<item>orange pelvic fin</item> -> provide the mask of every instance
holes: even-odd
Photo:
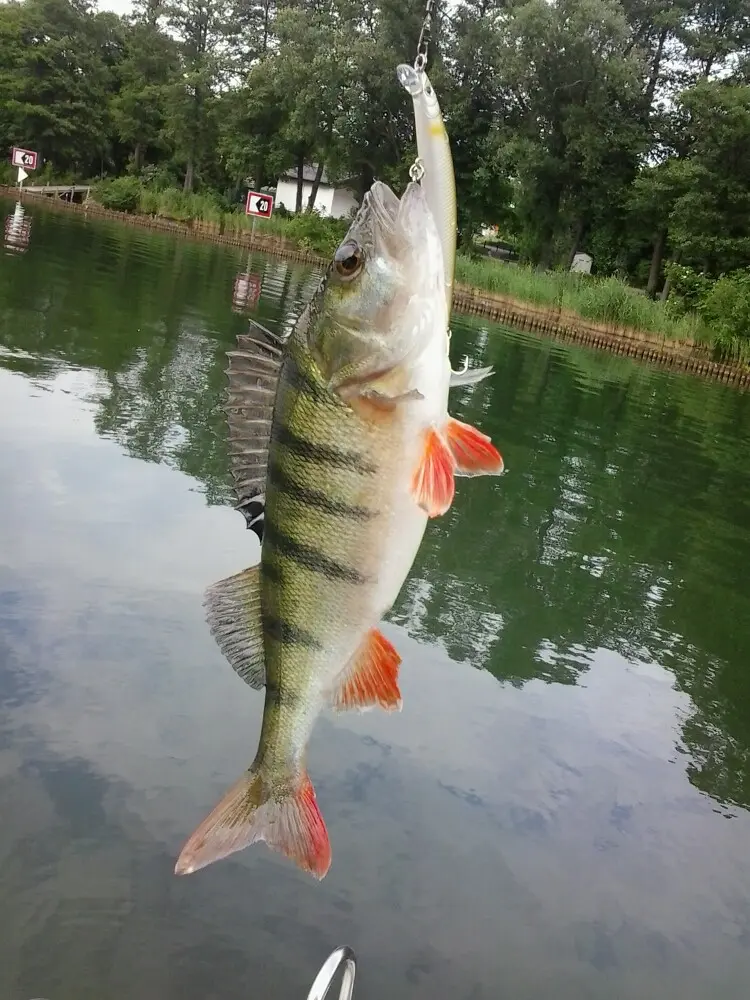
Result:
[[[411,491],[420,507],[426,511],[429,517],[435,517],[444,514],[450,507],[454,494],[454,475],[456,468],[456,462],[450,449],[441,434],[432,426],[425,431],[423,449],[419,464],[412,479]]]
[[[359,648],[342,672],[332,697],[332,707],[338,711],[353,709],[364,710],[377,706],[387,711],[400,711],[402,706],[401,694],[398,685],[398,674],[401,657],[389,640],[377,628],[371,628],[365,636]]]
[[[313,786],[306,773],[289,780],[280,794],[266,785],[259,773],[251,768],[227,793],[191,836],[183,848],[175,867],[175,873],[179,875],[190,874],[260,840],[265,840],[269,847],[286,855],[302,869],[321,880],[325,875],[331,862],[331,848],[325,823],[317,805]]]
[[[504,468],[503,458],[492,443],[490,438],[474,427],[450,417],[443,431],[456,465],[455,475],[472,476],[502,473]]]

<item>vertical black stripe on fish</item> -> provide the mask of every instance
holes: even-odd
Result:
[[[326,514],[350,520],[362,522],[369,520],[379,515],[377,511],[361,505],[350,504],[332,497],[322,491],[303,486],[287,475],[279,461],[275,459],[269,462],[267,473],[269,482],[281,492],[287,493],[297,502]]]
[[[346,582],[356,585],[363,585],[368,582],[367,577],[354,568],[330,558],[319,549],[290,537],[271,520],[266,512],[264,531],[264,543],[269,545],[278,553],[310,571],[321,575],[329,580]]]
[[[297,706],[304,696],[292,685],[280,685],[275,677],[272,681],[267,680],[266,687],[266,703],[279,708],[283,707],[293,709]]]
[[[312,633],[284,619],[269,615],[263,615],[263,625],[265,635],[284,646],[299,646],[315,650],[321,650],[324,646]],[[267,679],[266,684],[268,689],[269,680]]]
[[[286,380],[290,387],[299,393],[331,405],[332,399],[323,386],[315,380],[307,369],[299,364],[291,352],[285,360],[281,375],[282,379]]]
[[[354,451],[341,449],[328,445],[313,442],[294,433],[290,428],[279,421],[275,423],[272,432],[272,439],[278,444],[286,448],[294,454],[313,463],[355,471],[364,475],[375,475],[379,469],[363,455]]]
[[[265,580],[275,584],[281,585],[283,582],[283,570],[280,562],[268,553],[261,564],[261,575]]]

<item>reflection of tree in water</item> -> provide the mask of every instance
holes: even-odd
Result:
[[[692,698],[693,713],[681,729],[691,782],[722,801],[750,806],[750,588],[746,585],[750,553],[750,398],[723,387],[649,370],[622,359],[518,336],[488,337],[486,323],[455,322],[451,354],[456,365],[464,354],[494,363],[496,374],[485,383],[452,393],[452,413],[490,433],[504,454],[509,473],[501,479],[459,480],[455,507],[431,523],[413,571],[391,615],[418,638],[443,644],[452,657],[486,669],[502,680],[519,686],[532,678],[575,684],[602,646],[633,660],[657,661],[673,672],[677,685]],[[221,404],[225,383],[225,352],[247,323],[230,311],[234,276],[248,267],[263,277],[263,293],[256,315],[270,326],[289,328],[318,278],[287,262],[238,254],[107,227],[84,228],[71,240],[69,223],[39,216],[38,257],[27,281],[0,273],[0,343],[43,359],[56,358],[103,372],[106,387],[96,417],[96,428],[142,459],[171,463],[204,483],[208,502],[229,503],[225,425]],[[92,280],[73,287],[57,264],[64,252],[76,274],[92,274]]]
[[[28,358],[13,357],[8,364],[37,377],[52,377],[58,369],[53,360],[101,371],[107,388],[94,419],[98,432],[118,440],[129,454],[148,461],[168,462],[203,482],[209,503],[230,503],[225,421],[222,408],[227,353],[237,333],[247,330],[247,320],[231,313],[233,279],[239,270],[249,270],[261,276],[264,294],[255,315],[265,324],[290,326],[318,281],[315,271],[274,258],[179,241],[116,226],[88,226],[80,220],[40,214],[37,230],[38,252],[33,271],[0,274],[0,343],[16,351],[30,352]],[[60,258],[67,259],[69,270],[59,268]]]
[[[499,482],[462,480],[458,485],[458,500],[447,516],[431,523],[415,569],[391,616],[417,636],[440,639],[454,658],[468,660],[517,685],[532,677],[575,684],[599,647],[614,650],[630,660],[657,661],[675,673],[677,686],[692,697],[694,712],[683,728],[683,740],[692,760],[688,773],[696,786],[725,801],[750,806],[750,677],[745,669],[750,651],[750,595],[745,568],[750,564],[750,469],[747,440],[750,429],[750,398],[724,388],[645,369],[618,359],[507,338],[492,340],[488,352],[497,372],[489,382],[460,394],[451,412],[486,429],[504,452],[509,472]],[[469,354],[476,327],[458,327],[454,340],[466,339]]]

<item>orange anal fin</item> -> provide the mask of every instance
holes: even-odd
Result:
[[[331,859],[331,849],[326,826],[318,807],[312,783],[306,773],[283,784],[283,792],[279,794],[268,788],[259,774],[251,768],[228,792],[188,839],[177,861],[175,873],[181,875],[192,873],[260,840],[265,840],[269,847],[286,855],[303,870],[321,880],[327,873]]]
[[[444,514],[450,506],[455,492],[454,477],[456,463],[452,453],[445,441],[435,428],[428,428],[425,433],[423,450],[419,464],[412,479],[411,491],[420,507],[426,511],[429,517],[435,517]]]
[[[400,711],[402,706],[401,694],[398,685],[398,674],[401,657],[389,640],[377,628],[372,628],[367,633],[359,648],[341,674],[339,683],[333,692],[331,702],[334,709],[338,711],[353,709],[363,710],[378,706],[387,711]]]
[[[471,476],[502,473],[504,468],[502,456],[492,443],[490,438],[474,427],[450,417],[444,429],[445,437],[456,464],[456,475]]]

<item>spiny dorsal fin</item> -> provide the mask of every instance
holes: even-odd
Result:
[[[250,321],[254,333],[237,336],[237,349],[229,352],[227,414],[228,418],[230,465],[238,507],[245,516],[248,525],[262,541],[264,498],[270,433],[277,386],[285,342],[259,323]]]
[[[255,566],[217,582],[207,589],[204,600],[207,621],[212,635],[232,667],[243,680],[257,690],[265,685],[265,667],[260,595],[260,566]]]

